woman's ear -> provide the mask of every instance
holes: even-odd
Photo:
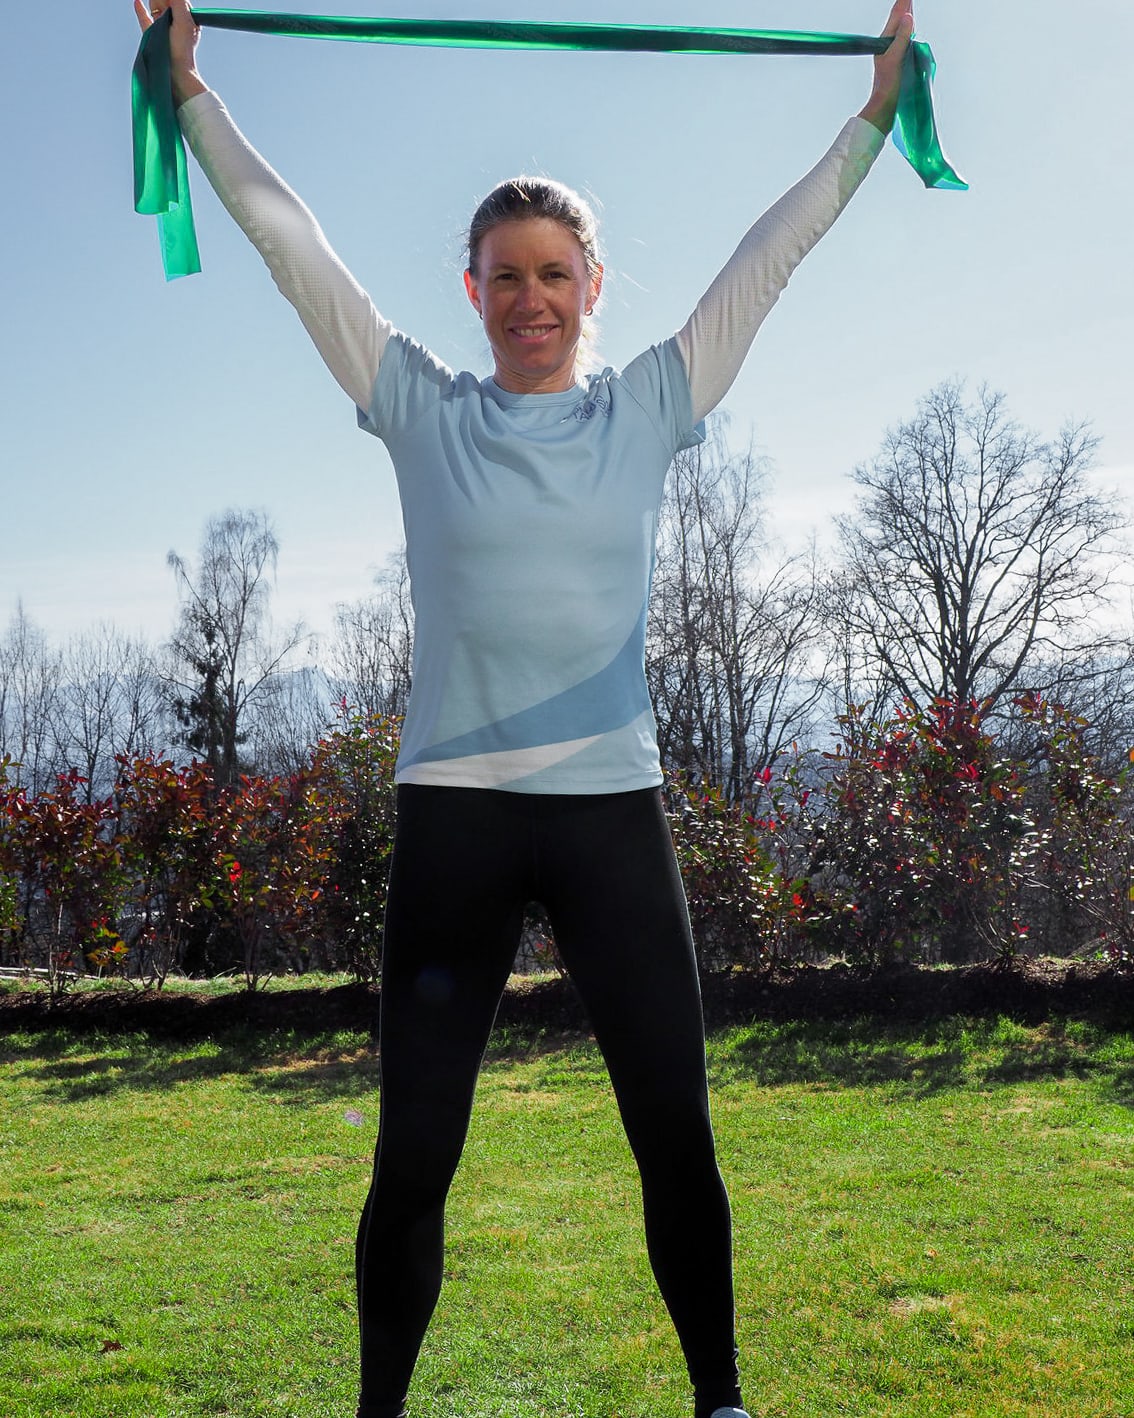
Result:
[[[479,315],[483,316],[477,282],[471,271],[467,268],[464,274],[464,284],[469,300]]]
[[[597,302],[602,288],[604,270],[603,265],[599,264],[595,273],[590,279],[589,296],[587,304],[589,313]]]

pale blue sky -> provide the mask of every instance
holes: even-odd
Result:
[[[6,2],[0,20],[2,420],[3,532],[0,548],[0,619],[21,599],[33,619],[58,637],[105,619],[161,639],[172,625],[177,600],[165,553],[194,554],[205,519],[229,506],[266,507],[281,539],[277,611],[326,629],[335,602],[365,595],[373,571],[401,539],[392,479],[382,446],[356,430],[353,413],[259,263],[194,169],[193,188],[205,273],[165,285],[152,221],[131,212],[129,71],[138,37],[128,0],[59,0],[47,9]],[[1050,434],[1069,416],[1091,418],[1102,440],[1099,478],[1124,492],[1134,485],[1130,128],[1134,3],[1116,0],[920,0],[917,29],[938,55],[937,112],[947,153],[973,186],[968,194],[927,192],[890,145],[842,220],[797,273],[727,400],[734,443],[754,442],[775,464],[770,528],[793,544],[851,502],[850,471],[932,385],[957,374],[1004,389],[1017,419]],[[602,307],[602,353],[616,366],[676,328],[751,220],[818,157],[868,92],[870,60],[483,53],[275,39],[205,31],[200,64],[247,134],[311,205],[334,244],[385,313],[453,364],[487,372],[486,348],[460,285],[460,233],[476,200],[491,183],[518,170],[546,171],[594,194],[602,204],[608,276]],[[327,12],[878,31],[886,0],[639,0],[573,4],[536,0],[454,0],[399,6],[392,0],[334,0]]]

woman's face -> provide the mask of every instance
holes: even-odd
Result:
[[[504,221],[490,228],[481,239],[475,275],[465,272],[465,285],[471,302],[480,315],[495,359],[495,380],[504,389],[517,393],[559,392],[574,385],[576,354],[584,316],[598,297],[602,275],[589,276],[584,250],[573,233],[552,218],[541,217]]]

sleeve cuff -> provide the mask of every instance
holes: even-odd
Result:
[[[886,145],[887,137],[875,125],[857,115],[850,119],[844,129],[848,134],[850,142],[849,152],[852,156],[867,155],[874,159]]]
[[[217,94],[209,89],[202,93],[194,95],[177,107],[176,113],[179,124],[185,137],[189,140],[201,121],[205,121],[208,113],[221,114],[226,112],[223,102]]]

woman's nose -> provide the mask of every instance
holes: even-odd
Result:
[[[534,279],[522,282],[518,294],[518,305],[524,310],[537,308],[543,300],[538,281]]]

